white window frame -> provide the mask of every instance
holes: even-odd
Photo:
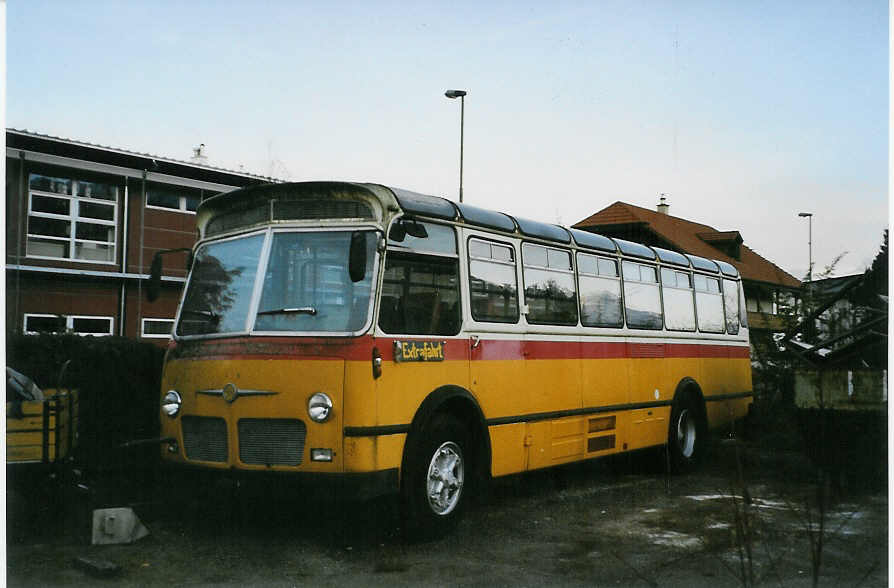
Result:
[[[72,194],[64,194],[33,189],[30,186],[30,174],[29,176],[28,207],[28,229],[26,235],[26,256],[35,259],[48,259],[109,265],[117,264],[118,212],[117,185],[115,200],[100,199],[77,195],[79,182],[96,183],[72,178],[59,178],[72,180]],[[36,234],[30,232],[32,218],[43,218],[67,222],[70,228],[68,237],[59,237]],[[30,252],[29,244],[32,239],[68,243],[69,253],[68,257],[58,256],[38,255]],[[77,238],[77,225],[80,222],[106,226],[112,228],[112,241],[99,241]],[[34,211],[33,206],[34,196],[69,201],[69,214],[62,214]],[[109,247],[112,260],[100,260],[77,257],[77,248],[79,244],[94,244]],[[112,220],[100,219],[80,215],[80,203],[112,206]]]
[[[114,317],[110,316],[96,315],[71,315],[57,314],[35,313],[25,313],[23,320],[23,329],[26,334],[39,334],[43,331],[31,331],[27,330],[27,325],[28,319],[32,317],[39,318],[65,318],[65,329],[64,333],[70,333],[82,336],[110,336],[114,334]],[[73,330],[75,319],[105,319],[109,321],[109,331],[102,333],[81,333]]]
[[[145,195],[145,208],[163,211],[180,213],[192,215],[196,215],[196,211],[188,210],[186,206],[187,200],[187,196],[179,195],[179,208],[175,208],[149,204],[149,198],[150,188],[147,187]],[[202,199],[199,195],[199,202],[200,204]],[[183,188],[180,186],[175,186],[178,188]]]
[[[150,317],[146,318],[142,318],[141,325],[141,338],[170,339],[172,335],[175,324],[175,318],[159,317]],[[162,322],[160,321],[170,322],[171,332],[167,334],[148,334],[146,331],[147,322]]]

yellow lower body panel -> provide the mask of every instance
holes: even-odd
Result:
[[[344,442],[344,454],[345,472],[370,472],[400,467],[403,455],[403,451],[406,438],[406,434],[397,434],[393,435],[387,435],[363,437],[347,437]]]

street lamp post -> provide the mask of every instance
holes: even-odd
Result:
[[[804,217],[808,218],[809,230],[808,242],[809,252],[808,282],[808,283],[812,282],[812,221],[813,213],[807,212],[800,212],[797,216],[804,218]]]
[[[459,197],[459,202],[463,203],[463,159],[464,127],[464,98],[467,94],[467,91],[463,90],[447,90],[444,95],[451,99],[460,98],[461,102],[461,126],[460,155]]]
[[[809,212],[800,212],[797,217],[808,218],[808,239],[809,261],[807,280],[808,280],[806,295],[805,313],[804,311],[805,320],[810,315],[812,308],[812,267],[813,263],[812,258],[812,221],[813,213]],[[812,341],[813,325],[805,325],[804,335],[807,342]]]

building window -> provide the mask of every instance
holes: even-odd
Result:
[[[174,323],[174,319],[160,318],[142,318],[141,335],[144,338],[169,338],[173,330]]]
[[[158,208],[182,212],[194,214],[202,198],[202,191],[176,186],[156,184],[148,184],[146,188],[146,205],[150,208]]]
[[[113,335],[114,317],[98,316],[75,315],[33,314],[24,314],[24,330],[26,334],[51,333],[70,333],[79,335],[102,336]]]
[[[96,263],[114,263],[117,220],[118,185],[33,174],[29,175],[28,223],[26,253],[30,257],[89,261]]]

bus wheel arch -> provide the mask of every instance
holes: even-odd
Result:
[[[700,387],[694,379],[686,376],[677,386],[671,408],[667,442],[670,471],[680,473],[693,470],[701,463],[708,449],[708,425],[705,401]]]
[[[490,471],[490,442],[482,411],[474,397],[466,390],[457,386],[443,386],[432,392],[420,406],[411,424],[404,447],[401,469],[400,489],[403,506],[404,531],[410,539],[429,539],[444,535],[457,524],[467,504],[485,483]]]

